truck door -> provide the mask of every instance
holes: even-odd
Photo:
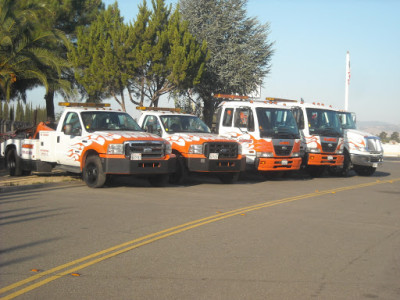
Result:
[[[302,157],[304,156],[306,149],[306,142],[304,134],[306,134],[304,132],[306,129],[305,125],[305,121],[303,111],[301,107],[293,107],[292,110],[294,116],[299,130],[301,141],[300,152]]]
[[[152,115],[148,115],[144,117],[142,128],[147,132],[156,134],[160,136],[163,134],[160,123],[156,116]]]
[[[65,115],[64,121],[61,128],[61,132],[57,132],[57,138],[55,148],[56,155],[56,159],[59,164],[80,167],[81,155],[84,146],[82,143],[82,125],[79,117],[76,112],[70,112]]]

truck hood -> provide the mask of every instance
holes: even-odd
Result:
[[[199,141],[203,142],[208,141],[221,141],[228,142],[233,141],[232,139],[220,136],[216,134],[210,133],[176,133],[172,134],[168,134],[166,137],[167,140],[175,141],[178,140],[192,141],[194,142]]]
[[[345,132],[346,135],[349,136],[353,136],[370,137],[378,137],[374,135],[367,132],[354,129],[346,129]]]
[[[154,134],[140,131],[97,131],[90,134],[92,136],[97,135],[97,136],[105,138],[106,140],[113,139],[111,140],[118,139],[135,139],[156,140],[163,140],[162,138]]]

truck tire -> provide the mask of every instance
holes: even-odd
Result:
[[[335,176],[348,177],[351,169],[351,160],[349,152],[345,149],[344,152],[344,157],[343,166],[339,167],[329,167],[328,170],[329,174],[333,176]]]
[[[217,175],[221,182],[225,184],[232,184],[238,181],[240,173],[241,172],[228,172],[230,173],[225,173],[219,174]]]
[[[360,176],[369,176],[373,175],[376,169],[376,168],[369,166],[354,165],[353,168],[356,173]]]
[[[22,160],[17,154],[16,150],[15,149],[11,149],[7,152],[6,159],[6,165],[10,176],[20,176],[23,174],[22,165]]]
[[[176,171],[169,176],[169,182],[172,184],[184,184],[186,183],[189,172],[185,164],[184,159],[180,154],[176,154]]]
[[[87,157],[83,171],[83,179],[87,185],[88,187],[95,188],[99,188],[103,186],[106,181],[106,174],[104,174],[103,168],[99,157],[94,155]]]
[[[159,174],[157,175],[153,175],[148,178],[148,180],[151,186],[156,187],[163,187],[167,185],[169,179],[169,175],[167,174]]]
[[[325,166],[317,166],[311,165],[306,167],[307,173],[312,177],[313,177],[317,178],[322,176],[325,170]]]

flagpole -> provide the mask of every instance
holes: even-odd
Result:
[[[345,89],[345,108],[344,106],[345,111],[348,111],[348,106],[349,94],[349,90],[350,72],[350,56],[349,51],[347,51],[346,60],[346,72]]]

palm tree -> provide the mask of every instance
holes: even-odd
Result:
[[[57,86],[68,90],[69,84],[61,79],[61,72],[70,67],[67,60],[58,55],[57,48],[67,46],[67,40],[64,34],[60,31],[43,29],[38,20],[37,13],[40,9],[38,6],[33,6],[22,9],[15,4],[18,1],[10,0],[0,0],[0,95],[2,99],[10,99],[20,95],[24,98],[26,91],[36,86],[40,85],[45,87],[46,91]]]

